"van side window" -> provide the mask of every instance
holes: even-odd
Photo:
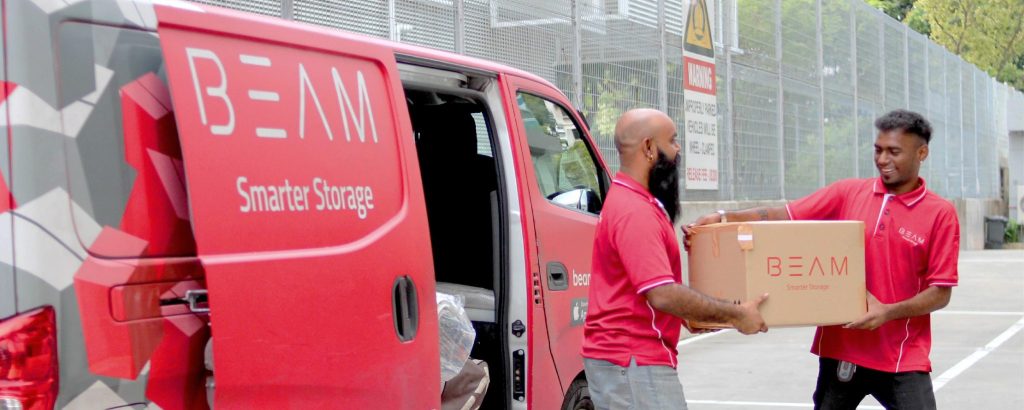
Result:
[[[517,101],[524,125],[537,182],[541,192],[549,201],[558,205],[595,214],[599,214],[603,201],[604,193],[601,182],[605,179],[599,173],[603,171],[598,167],[591,148],[570,113],[560,105],[532,94],[518,93]]]

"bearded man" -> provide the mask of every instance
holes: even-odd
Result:
[[[678,167],[680,163],[680,146],[674,122],[662,112],[650,108],[627,111],[616,124],[615,142],[622,164],[609,191],[596,230],[593,254],[593,267],[582,351],[590,394],[596,409],[686,409],[682,386],[677,373],[676,348],[684,319],[729,324],[746,335],[766,331],[766,326],[757,308],[767,295],[739,305],[709,297],[682,285],[680,251],[673,226],[679,207]]]

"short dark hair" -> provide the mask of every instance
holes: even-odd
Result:
[[[887,113],[877,119],[874,123],[875,127],[881,132],[885,132],[897,130],[916,135],[924,140],[926,144],[930,142],[932,131],[931,124],[921,115],[912,111],[898,109]]]

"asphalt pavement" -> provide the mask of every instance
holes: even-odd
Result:
[[[955,288],[949,306],[933,315],[932,376],[938,407],[942,409],[1024,409],[1024,251],[999,251],[962,251],[959,266],[959,286]],[[687,337],[680,341],[679,371],[690,410],[771,409],[813,408],[811,399],[817,374],[817,357],[808,352],[814,333],[814,328],[779,328],[756,336],[744,336],[732,330]],[[870,395],[861,405],[859,409],[883,409]]]

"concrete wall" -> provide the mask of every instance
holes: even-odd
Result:
[[[960,199],[953,201],[957,209],[960,224],[961,250],[975,250],[984,249],[985,235],[984,216],[1001,215],[1002,204],[1000,200],[996,199]]]
[[[962,250],[977,250],[984,249],[985,234],[984,216],[1002,215],[1002,201],[998,199],[959,199],[953,201],[957,211],[960,224]],[[677,226],[690,223],[700,216],[714,212],[719,209],[733,210],[764,206],[784,206],[788,201],[727,201],[723,202],[682,202],[680,209],[680,216],[677,221]],[[681,232],[679,228],[675,231],[682,241]],[[684,252],[683,259],[685,271],[686,256]]]

